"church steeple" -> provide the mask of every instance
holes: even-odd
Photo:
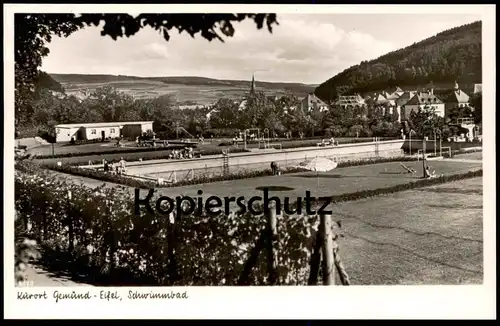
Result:
[[[252,80],[251,85],[250,94],[254,94],[255,92],[255,81],[254,74],[252,74]]]

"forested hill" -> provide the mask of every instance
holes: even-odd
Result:
[[[38,90],[43,89],[48,89],[54,91],[60,92],[64,92],[64,89],[62,85],[48,74],[42,71],[41,70],[38,74],[38,75],[34,81],[35,88]]]
[[[389,53],[371,61],[364,61],[357,65],[351,67],[331,78],[317,87],[314,93],[320,98],[326,101],[335,100],[339,94],[362,93],[387,89],[391,87],[398,86],[405,88],[418,88],[433,83],[435,88],[450,87],[455,80],[461,85],[469,85],[482,82],[482,47],[481,35],[482,27],[481,20],[473,23],[447,30],[427,39],[402,49]]]

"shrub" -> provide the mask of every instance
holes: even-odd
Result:
[[[155,285],[234,285],[240,276],[249,253],[265,224],[264,216],[239,215],[207,217],[199,216],[177,217],[172,224],[167,217],[151,214],[144,210],[137,217],[134,213],[134,198],[130,193],[114,188],[99,188],[93,189],[59,180],[41,171],[35,175],[16,175],[16,209],[24,220],[33,224],[31,234],[47,248],[65,257],[70,251],[74,269],[95,275],[107,274],[114,284]],[[279,217],[279,266],[280,284],[304,284],[307,280],[309,256],[311,242],[315,233],[316,217]],[[250,276],[250,284],[266,284],[267,276],[265,255],[263,250]],[[79,195],[68,199],[68,191]],[[70,248],[70,239],[74,245]]]
[[[151,150],[151,148],[146,151],[127,151],[126,153],[122,153],[114,151],[99,152],[99,154],[85,153],[85,155],[75,155],[77,157],[81,157],[81,159],[71,160],[71,165],[87,165],[89,161],[93,164],[101,164],[103,159],[111,160],[115,159],[119,160],[121,156],[127,161],[139,161],[138,153],[144,152],[144,156],[139,156],[143,161],[164,159],[168,159],[171,149],[164,149]],[[212,149],[214,150],[203,150],[194,152],[194,156],[204,155],[202,156],[217,155],[222,154],[222,150]],[[52,157],[48,157],[42,158],[39,156],[34,158],[37,160],[49,160],[53,161],[58,156]],[[247,152],[249,151],[242,148],[237,149],[231,149],[230,152],[235,153]],[[96,156],[97,154],[101,157],[99,160],[90,160],[85,157]],[[64,162],[64,158],[71,158],[75,156],[68,156],[63,158],[61,156],[61,161]],[[158,151],[160,152],[156,155],[151,155]]]
[[[63,145],[63,147],[72,146],[85,145],[89,144],[104,143],[109,143],[110,141],[110,139],[109,138],[102,141],[102,139],[81,140],[77,140],[74,144],[68,143]]]

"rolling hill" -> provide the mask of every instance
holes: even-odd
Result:
[[[144,77],[117,75],[109,75],[101,74],[97,75],[77,74],[50,74],[54,80],[61,84],[69,95],[82,90],[90,91],[98,87],[109,85],[114,87],[121,91],[132,95],[136,98],[150,98],[168,94],[173,94],[177,97],[177,101],[181,103],[206,104],[211,103],[222,97],[239,98],[243,96],[250,89],[251,81],[231,80],[223,80],[201,77],[184,77],[180,76],[174,77]],[[300,97],[305,95],[314,91],[316,85],[309,85],[297,83],[261,82],[257,80],[256,87],[258,91],[262,91],[270,95],[282,95],[288,93],[292,93]]]
[[[405,88],[417,89],[426,86],[431,82],[436,90],[450,87],[456,80],[464,91],[472,91],[474,83],[481,83],[482,79],[482,29],[481,20],[473,23],[450,29],[417,43],[399,50],[393,51],[374,60],[362,62],[345,70],[321,84],[315,90],[315,94],[323,100],[328,101],[336,100],[337,96],[342,94],[363,93],[382,90],[397,86]]]

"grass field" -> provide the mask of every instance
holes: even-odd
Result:
[[[69,85],[64,85],[67,94],[75,94],[81,89],[92,92],[98,87],[111,86],[121,92],[131,95],[137,99],[150,99],[165,95],[173,95],[176,100],[181,103],[189,101],[194,102],[200,105],[209,105],[214,103],[222,97],[236,100],[242,99],[249,90],[250,87],[226,85],[194,85],[168,84],[154,81],[150,82],[146,81],[134,82],[128,81],[126,82],[92,83],[85,83]],[[288,93],[285,89],[276,89],[270,90],[266,88],[257,87],[257,91],[261,91],[270,96],[282,96]],[[306,92],[296,92],[295,95],[299,97],[304,97]]]
[[[324,196],[339,195],[345,193],[351,193],[362,190],[374,189],[402,184],[417,180],[423,176],[422,162],[405,162],[406,166],[415,168],[417,172],[415,175],[406,173],[398,162],[376,164],[341,168],[322,173],[308,172],[277,176],[217,182],[207,184],[168,188],[158,190],[164,195],[173,197],[181,195],[196,197],[199,189],[203,190],[204,198],[213,195],[222,197],[229,196],[243,196],[247,198],[262,195],[262,187],[268,187],[271,195],[282,198],[286,196],[293,198],[304,196],[306,190],[310,190],[312,195],[317,197]],[[482,168],[482,163],[454,162],[444,160],[428,162],[430,166],[435,169],[437,174],[454,174]]]
[[[481,284],[483,276],[483,229],[482,178],[474,178],[416,190],[400,192],[392,195],[337,204],[334,208],[334,219],[341,220],[346,236],[339,241],[341,255],[352,282],[356,285],[430,284]]]

